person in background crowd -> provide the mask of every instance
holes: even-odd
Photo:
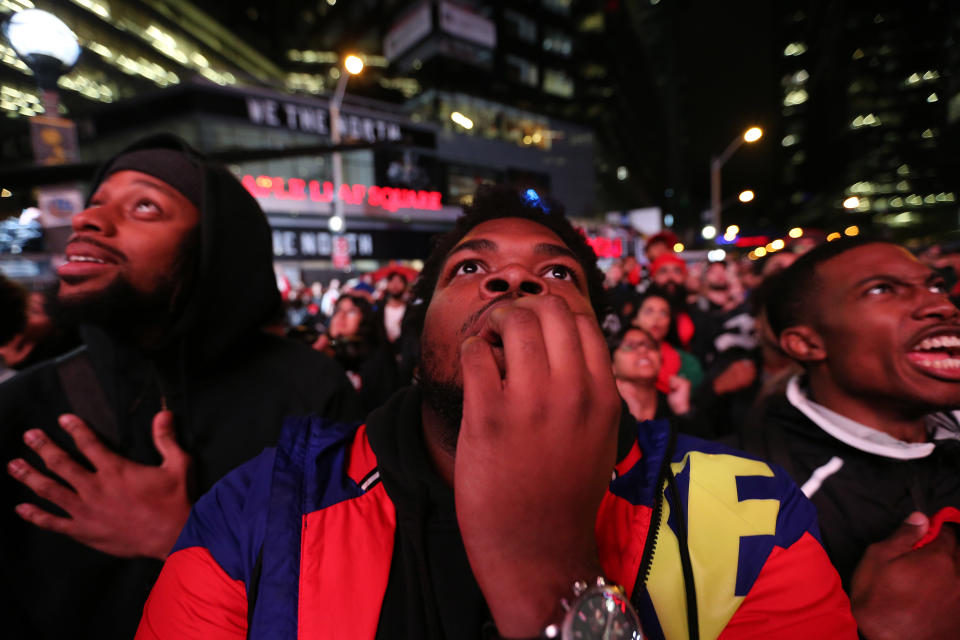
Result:
[[[668,394],[684,384],[675,380],[678,376],[684,379],[687,386],[697,387],[702,383],[704,376],[700,363],[693,355],[679,347],[676,325],[676,317],[667,299],[656,293],[649,293],[643,299],[636,314],[630,321],[630,325],[643,329],[652,335],[660,350],[660,365],[656,386],[661,393]]]
[[[695,303],[696,307],[703,313],[729,311],[738,305],[742,301],[734,295],[734,287],[724,262],[709,262],[702,271],[698,298]]]
[[[674,253],[674,247],[679,241],[676,235],[669,231],[662,231],[647,238],[644,249],[645,257],[650,265],[662,255],[672,253]]]
[[[0,486],[0,546],[7,552],[0,566],[0,582],[9,587],[2,603],[3,635],[10,638],[130,638],[134,634],[144,601],[195,500],[227,472],[275,442],[285,415],[312,412],[351,419],[360,413],[355,394],[339,365],[323,355],[260,330],[280,309],[269,226],[256,201],[226,168],[210,161],[175,136],[157,135],[138,141],[102,165],[84,210],[74,215],[64,263],[58,270],[58,290],[51,300],[54,320],[80,326],[84,347],[20,373],[0,385],[0,448],[9,464]]]
[[[320,310],[323,317],[328,320],[334,314],[334,307],[340,293],[340,280],[335,278],[330,281],[329,286],[323,294],[320,304]]]
[[[408,282],[406,276],[399,272],[395,272],[388,276],[385,290],[378,309],[378,316],[384,328],[387,341],[392,345],[396,345],[401,335],[402,322],[407,306],[406,297]]]
[[[28,295],[27,290],[12,280],[0,273],[0,344],[5,345],[11,341],[25,329],[27,321],[27,314],[26,310]],[[5,358],[0,363],[0,382],[15,374],[16,370],[9,367]]]
[[[690,410],[690,381],[676,376],[671,379],[673,385],[668,394],[661,392],[656,385],[661,368],[661,354],[659,341],[646,330],[633,326],[628,326],[619,333],[611,343],[613,367],[619,393],[626,403],[632,416],[639,421],[673,417],[685,414]]]
[[[439,240],[415,286],[406,322],[422,339],[421,385],[400,391],[360,427],[312,418],[290,424],[279,444],[226,478],[198,504],[146,605],[137,639],[382,638],[553,638],[565,620],[590,637],[682,637],[855,639],[856,629],[838,579],[816,537],[814,509],[778,469],[715,444],[672,434],[667,421],[638,423],[622,408],[598,316],[604,308],[602,281],[592,249],[554,203],[532,205],[513,189],[482,187],[452,231]],[[573,584],[594,584],[583,598],[571,591]]]
[[[635,313],[639,299],[635,286],[631,285],[622,260],[615,260],[607,270],[604,283],[607,299],[618,319],[625,320],[629,318]]]
[[[355,389],[359,391],[362,407],[365,414],[382,405],[399,386],[396,360],[387,342],[383,327],[371,304],[364,296],[344,293],[338,299],[326,333],[320,336],[314,344],[314,348],[334,358],[346,371]]]
[[[30,291],[27,295],[25,309],[26,323],[22,330],[5,342],[0,343],[0,357],[5,365],[13,371],[22,371],[34,365],[67,352],[80,345],[80,338],[75,328],[64,328],[55,324],[47,312],[44,293]]]
[[[897,245],[860,238],[843,238],[812,249],[770,283],[776,293],[766,298],[769,321],[782,349],[803,367],[804,373],[791,379],[782,401],[770,404],[758,428],[744,439],[749,451],[783,465],[817,506],[823,543],[850,594],[864,636],[927,638],[957,637],[957,612],[960,608],[956,523],[960,522],[960,382],[960,312],[947,297],[942,277]]]

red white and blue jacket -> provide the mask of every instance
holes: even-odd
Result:
[[[239,640],[245,638],[288,640],[322,638],[374,639],[389,576],[396,524],[396,509],[379,478],[377,458],[364,428],[307,418],[289,421],[279,444],[228,475],[197,503],[147,602],[136,639]],[[607,578],[625,587],[639,612],[646,638],[673,640],[684,638],[856,638],[856,627],[838,577],[819,541],[814,507],[781,469],[716,444],[673,434],[666,421],[638,424],[637,441],[628,455],[621,460],[598,513],[596,529],[600,558]]]

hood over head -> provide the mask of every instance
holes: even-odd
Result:
[[[275,316],[282,304],[274,276],[271,234],[266,216],[254,198],[224,165],[205,156],[179,137],[169,134],[156,134],[137,141],[103,164],[92,183],[90,194],[111,174],[124,170],[134,170],[149,174],[169,184],[197,206],[200,212],[199,246],[194,263],[193,279],[176,306],[167,331],[159,346],[160,351],[178,347],[188,354],[192,365],[202,365],[213,361],[245,334],[257,330]]]

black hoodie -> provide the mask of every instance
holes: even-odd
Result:
[[[199,250],[192,284],[181,294],[157,348],[147,351],[123,342],[99,327],[82,327],[85,346],[61,359],[36,365],[0,385],[0,439],[4,460],[22,456],[40,469],[43,463],[21,443],[24,430],[41,427],[57,443],[75,454],[71,439],[55,425],[58,415],[71,411],[85,417],[114,451],[136,462],[155,464],[161,460],[152,443],[151,421],[164,404],[175,413],[178,442],[192,457],[195,498],[227,472],[275,442],[284,416],[314,412],[339,419],[359,418],[359,406],[352,388],[338,364],[305,346],[261,331],[281,306],[273,269],[269,226],[263,212],[238,181],[222,166],[208,161],[177,137],[162,135],[144,139],[118,154],[146,148],[171,148],[187,154],[203,175]],[[9,595],[3,599],[4,638],[132,638],[144,603],[162,564],[156,560],[115,558],[24,522],[12,510],[18,502],[40,502],[30,491],[4,474],[0,486],[0,575]],[[104,403],[82,406],[72,403],[60,379],[70,362],[91,366]],[[94,180],[92,192],[105,177],[112,158]]]

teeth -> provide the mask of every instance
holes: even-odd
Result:
[[[960,347],[960,336],[956,335],[942,335],[940,336],[935,336],[924,339],[917,347],[918,350],[930,350],[940,348],[947,348]]]
[[[923,366],[940,369],[960,369],[960,358],[947,358],[943,359],[918,361]]]
[[[75,256],[69,256],[68,259],[69,262],[89,262],[94,263],[105,264],[106,262],[102,260],[89,256],[73,255]]]

